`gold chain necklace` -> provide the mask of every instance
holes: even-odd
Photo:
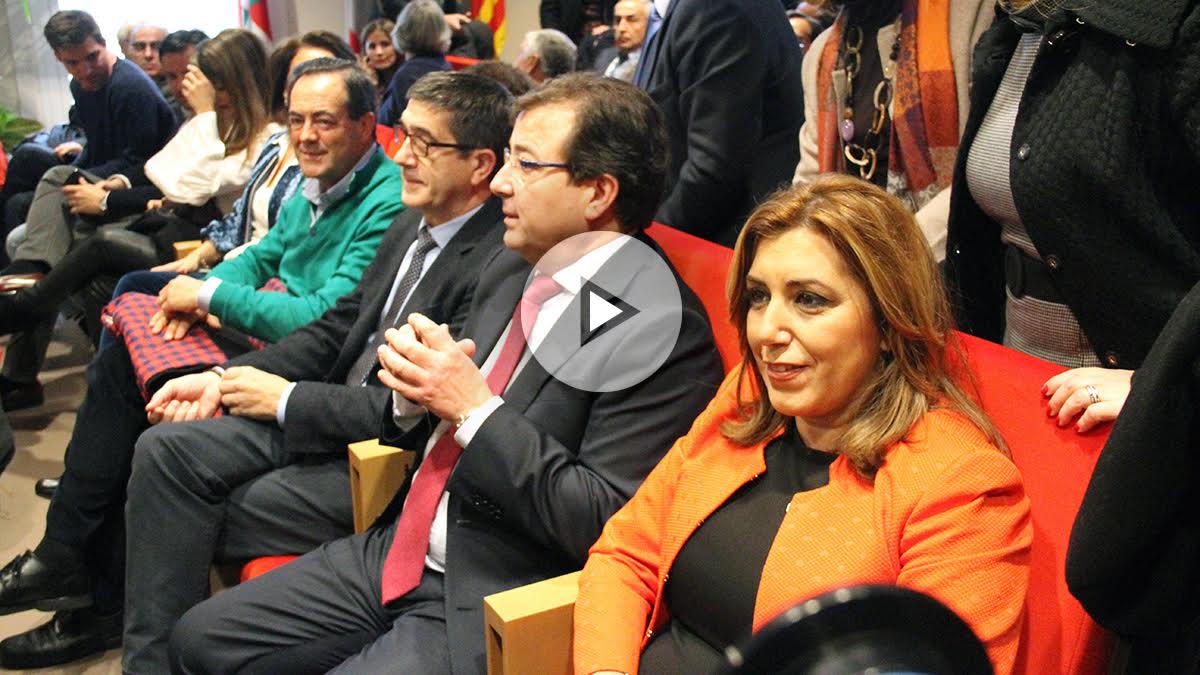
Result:
[[[896,35],[888,61],[883,64],[883,77],[874,89],[872,122],[860,144],[853,141],[856,134],[854,102],[854,82],[861,69],[862,57],[863,32],[860,26],[848,26],[845,31],[842,59],[847,81],[847,90],[839,130],[843,145],[843,153],[847,161],[857,167],[860,178],[870,181],[876,171],[878,152],[883,142],[883,131],[889,119],[889,109],[893,96],[892,80],[895,74],[895,66],[899,53],[901,33],[900,16],[895,22]]]

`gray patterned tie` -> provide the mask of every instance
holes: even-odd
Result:
[[[378,363],[377,348],[384,343],[386,329],[395,326],[408,295],[419,281],[427,254],[437,246],[428,229],[423,227],[418,229],[417,243],[412,258],[399,283],[386,316],[381,321],[374,338],[360,355],[349,371],[345,383],[351,386],[361,386],[367,383],[367,379],[372,373]]]

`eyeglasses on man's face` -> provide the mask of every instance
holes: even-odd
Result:
[[[424,158],[429,157],[431,148],[450,148],[464,151],[475,150],[477,148],[464,144],[441,142],[410,133],[403,123],[396,123],[395,130],[406,138],[414,155]]]
[[[157,52],[160,49],[161,41],[136,41],[131,43],[132,48],[137,51],[144,51],[149,49]]]
[[[504,148],[504,164],[514,169],[513,176],[517,178],[519,182],[524,183],[530,179],[539,171],[543,169],[557,169],[570,170],[570,164],[559,162],[546,162],[522,158],[512,153],[510,149]]]

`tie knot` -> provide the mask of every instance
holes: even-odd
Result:
[[[428,253],[431,249],[435,248],[437,244],[427,227],[419,227],[417,235],[417,251],[421,254]]]
[[[558,294],[564,288],[548,275],[538,275],[533,280],[522,295],[522,301],[533,305],[539,307],[550,298]]]

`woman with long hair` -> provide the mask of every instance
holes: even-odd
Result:
[[[739,330],[743,359],[685,437],[680,439],[624,508],[610,519],[584,567],[574,618],[576,672],[715,672],[725,650],[798,602],[842,586],[865,583],[897,584],[930,594],[958,613],[982,640],[998,673],[1010,673],[1017,655],[1032,538],[1029,508],[1018,473],[991,422],[960,384],[952,321],[939,270],[910,212],[898,199],[860,180],[834,174],[772,196],[751,215],[738,240],[729,279],[731,315]]]
[[[395,22],[384,18],[371,21],[360,31],[359,38],[362,49],[361,63],[375,79],[379,101],[382,102],[394,75],[404,61],[391,37],[395,27]]]

